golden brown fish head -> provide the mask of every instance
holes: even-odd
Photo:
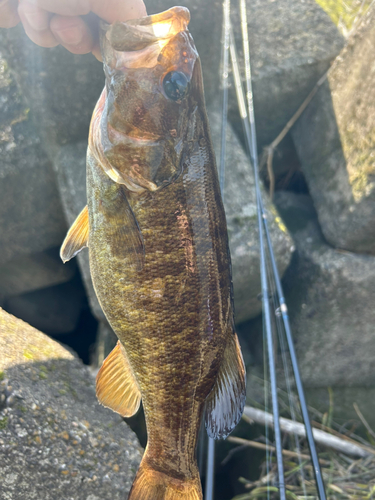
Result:
[[[181,173],[185,148],[194,127],[194,116],[203,97],[200,63],[193,40],[187,28],[190,17],[189,11],[183,7],[175,7],[163,13],[128,22],[102,26],[102,50],[106,80],[106,87],[96,112],[101,115],[100,120],[93,119],[92,131],[94,147],[100,147],[103,167],[113,180],[126,185],[129,190],[139,192],[146,189],[154,191],[174,181]],[[99,135],[95,135],[95,127],[101,130]]]

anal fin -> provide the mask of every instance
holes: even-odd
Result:
[[[102,405],[111,409],[124,417],[129,417],[135,414],[140,406],[141,394],[128,361],[125,350],[119,341],[115,347],[104,361],[100,369],[96,378],[96,394],[99,401]]]
[[[237,335],[233,330],[224,352],[222,363],[214,386],[206,401],[205,425],[209,437],[216,439],[225,439],[233,430],[241,418],[245,404],[246,396],[246,372]]]
[[[65,238],[60,250],[60,257],[64,263],[68,261],[75,256],[84,248],[88,246],[89,228],[89,220],[88,209],[87,204],[82,210],[69,230]]]

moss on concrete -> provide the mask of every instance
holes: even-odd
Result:
[[[316,1],[330,17],[335,24],[340,28],[344,35],[348,33],[352,28],[358,17],[363,15],[371,4],[371,0],[365,0],[364,2],[361,0],[316,0]]]

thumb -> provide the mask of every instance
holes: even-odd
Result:
[[[102,19],[109,23],[120,22],[124,22],[131,19],[135,19],[146,16],[147,12],[143,0],[108,0],[104,3],[103,0],[91,0],[91,10]]]

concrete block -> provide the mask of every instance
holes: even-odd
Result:
[[[375,61],[374,57],[375,45],[375,5],[368,12],[358,30],[342,53],[337,63],[330,73],[328,80],[321,88],[292,130],[293,137],[305,177],[318,214],[320,224],[325,237],[332,246],[354,252],[375,254],[375,118]]]

